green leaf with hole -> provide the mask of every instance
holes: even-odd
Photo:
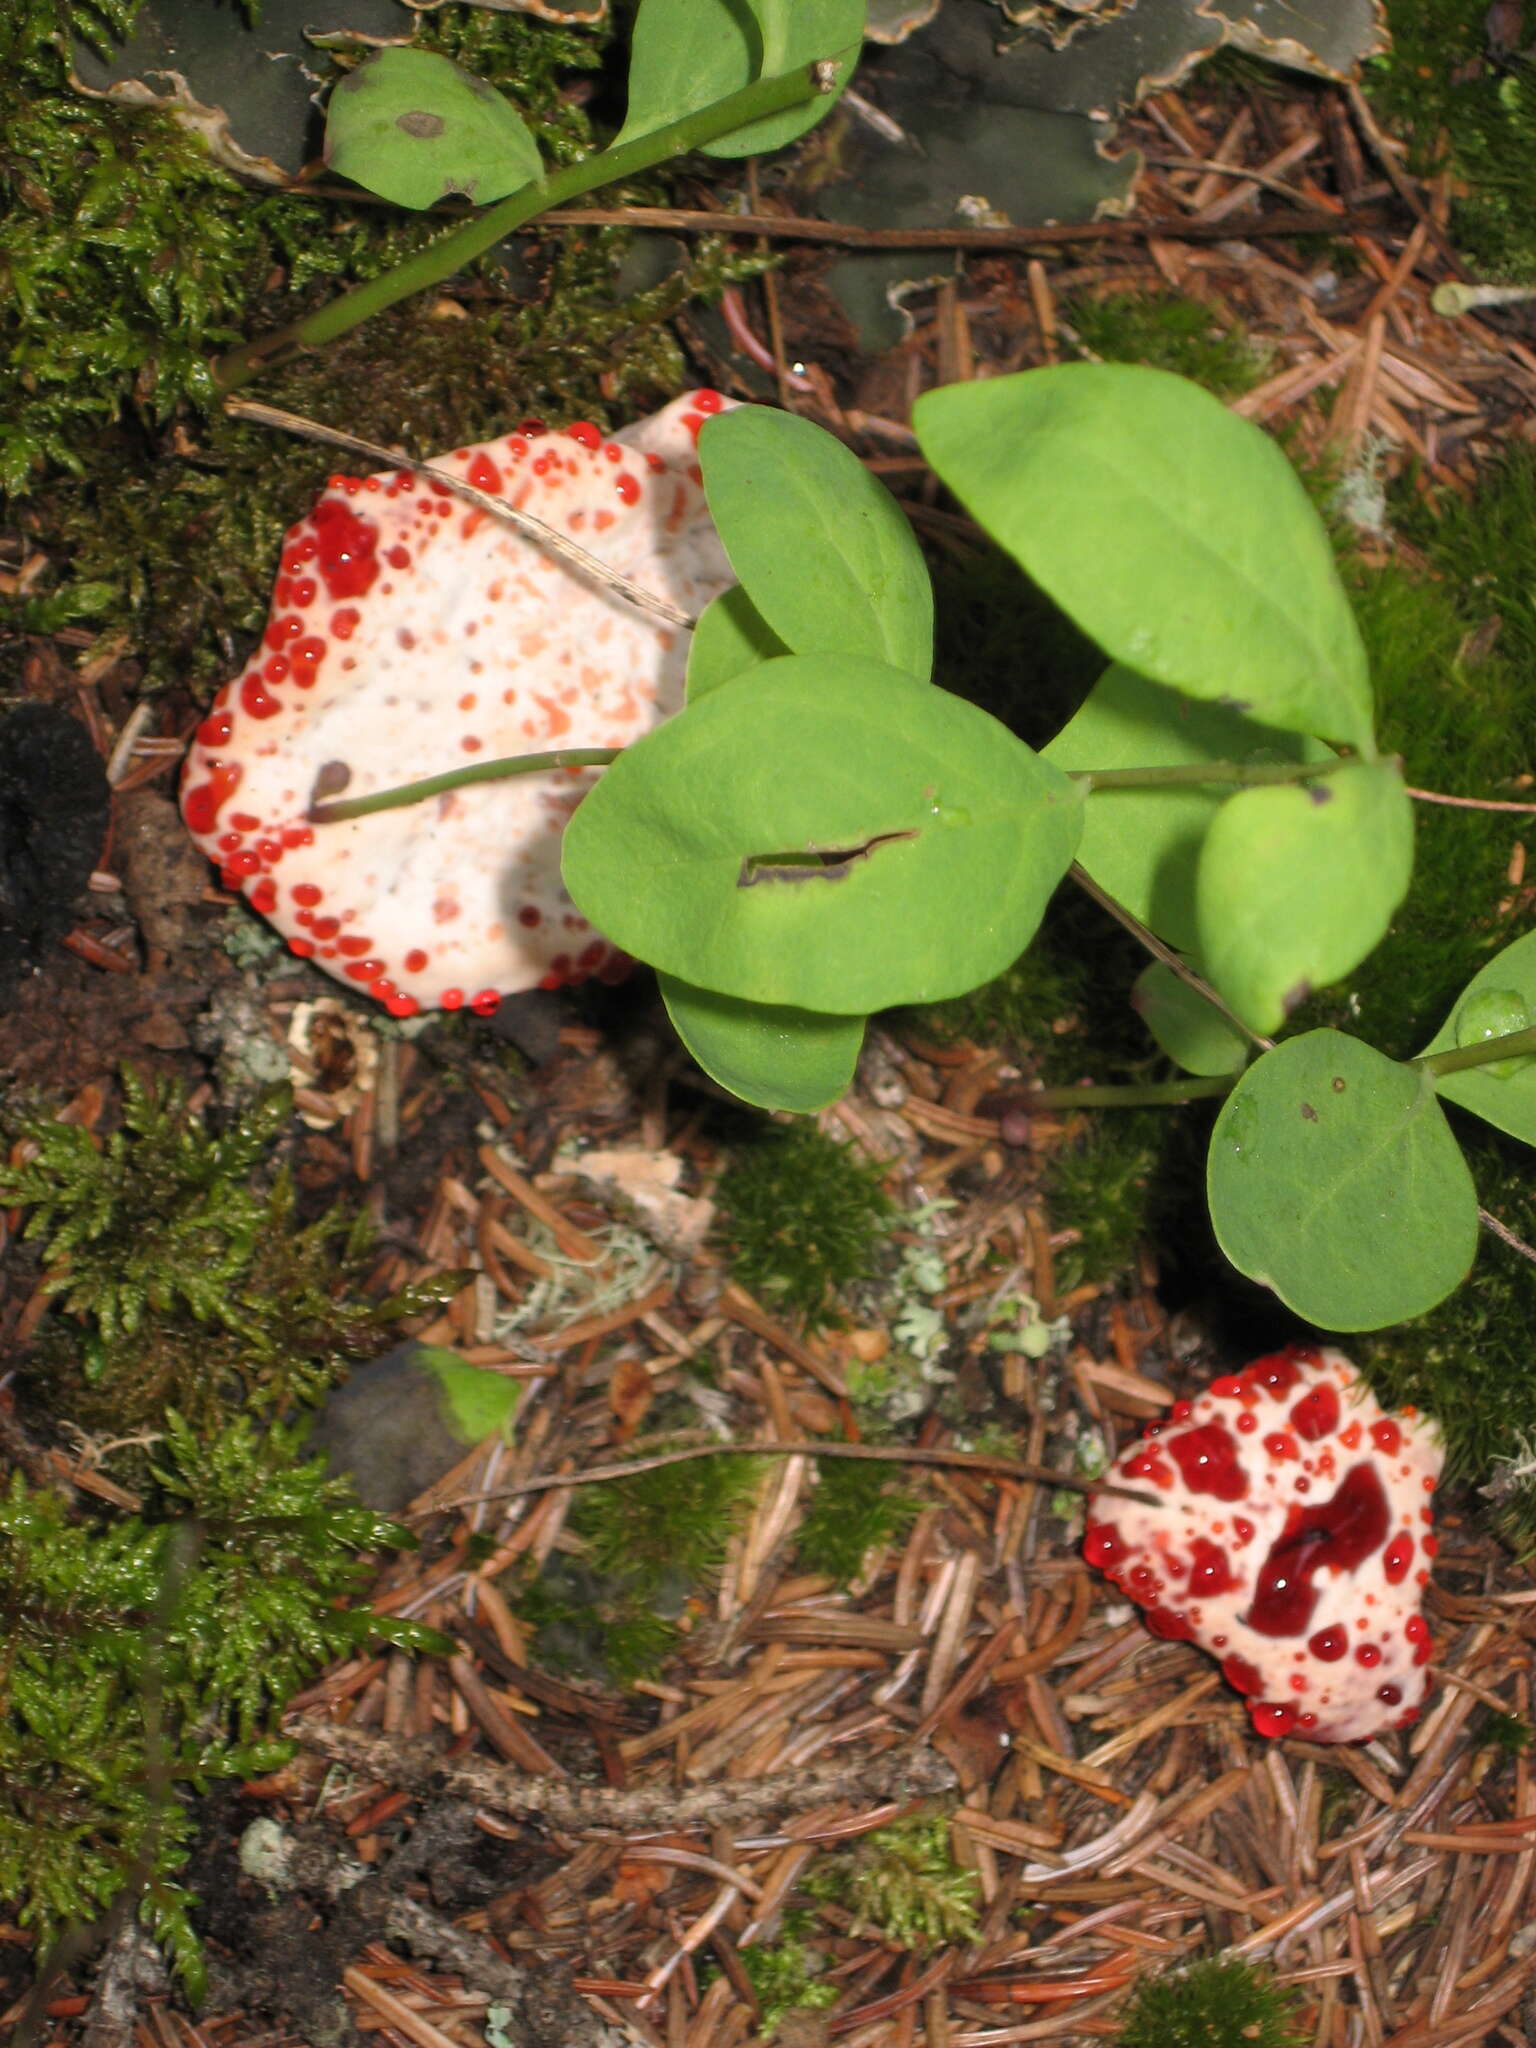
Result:
[[[1348,974],[1382,938],[1412,876],[1413,812],[1395,762],[1351,763],[1306,786],[1253,787],[1229,798],[1213,819],[1201,850],[1196,879],[1198,947],[1206,976],[1238,1016],[1259,1032],[1272,1033],[1309,993]]]
[[[1135,980],[1131,998],[1132,1005],[1161,1049],[1190,1074],[1213,1076],[1241,1071],[1249,1055],[1249,1042],[1210,1000],[1199,993],[1161,961],[1155,961]]]
[[[961,993],[996,974],[1025,948],[1076,847],[1083,806],[1075,786],[986,713],[894,667],[846,656],[788,656],[762,664],[748,686],[716,689],[624,751],[582,803],[563,834],[563,878],[584,915],[615,944],[681,980],[753,1002],[847,1016]]]
[[[1154,680],[1243,711],[1267,724],[1325,737],[1374,755],[1371,696],[1365,653],[1324,529],[1293,469],[1273,441],[1193,383],[1159,370],[1130,365],[1074,364],[942,387],[918,398],[912,419],[924,456],[983,526],[1110,656]]]
[[[533,137],[509,102],[491,85],[431,52],[399,48],[376,52],[338,82],[330,98],[323,155],[331,171],[400,206],[421,210],[455,194],[482,206],[540,180],[544,168]]]
[[[1042,751],[1061,768],[1071,770],[1159,767],[1211,762],[1278,763],[1335,758],[1321,741],[1261,724],[1227,707],[1185,697],[1115,663],[1105,672],[1074,717]],[[1096,882],[1171,945],[1194,956],[1199,944],[1194,882],[1205,832],[1232,790],[1230,783],[1167,788],[1095,790],[1088,798],[1078,860]]]
[[[1345,1033],[1320,1029],[1285,1042],[1258,1060],[1239,1081],[1218,1115],[1209,1150],[1207,1184],[1215,1236],[1236,1268],[1269,1287],[1294,1311],[1320,1327],[1344,1331],[1377,1328],[1425,1313],[1463,1281],[1474,1259],[1478,1230],[1478,1201],[1467,1166],[1423,1069],[1394,1062]]]
[[[836,1101],[851,1083],[865,1032],[865,1017],[835,1016],[777,1005],[758,1004],[700,989],[664,973],[657,978],[668,1014],[685,1047],[706,1074],[739,1098],[764,1109],[808,1113]]]
[[[779,76],[797,67],[829,59],[838,66],[837,88],[783,112],[760,119],[703,146],[706,154],[731,158],[782,148],[827,116],[852,73],[863,41],[865,0],[642,0],[632,35],[626,121],[614,145],[630,142],[721,100],[761,78]]]
[[[1468,984],[1442,1027],[1425,1051],[1433,1054],[1536,1025],[1536,934],[1533,930],[1500,951]],[[1490,1065],[1435,1078],[1437,1094],[1469,1110],[1501,1130],[1529,1144],[1536,1144],[1536,1059],[1529,1056],[1501,1060]]]
[[[782,641],[770,630],[740,584],[717,595],[706,607],[693,630],[686,673],[685,694],[690,703],[766,661],[789,652]]]
[[[771,630],[795,653],[843,652],[886,662],[926,681],[932,665],[933,603],[929,575],[911,526],[889,492],[838,439],[813,423],[783,411],[754,405],[711,417],[700,434],[699,450],[709,507],[728,556],[754,607]]]

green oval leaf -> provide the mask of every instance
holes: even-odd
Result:
[[[1250,1044],[1221,1011],[1161,961],[1155,961],[1138,976],[1132,990],[1132,1005],[1161,1049],[1188,1073],[1211,1076],[1239,1072],[1247,1062]]]
[[[910,524],[888,491],[839,440],[811,422],[773,408],[753,406],[718,414],[707,422],[698,441],[708,504],[728,556],[757,612],[788,649],[798,653],[839,652],[870,657],[928,679],[932,661],[933,608],[930,578]]]
[[[409,49],[387,49],[372,55],[337,83],[328,105],[324,159],[334,172],[399,205],[421,210],[450,195],[460,195],[481,206],[539,180],[544,168],[534,139],[514,109],[495,88],[434,53]]]
[[[663,973],[658,979],[663,999],[679,1038],[703,1071],[742,1100],[772,1111],[813,1112],[837,1100],[852,1082],[867,1020],[863,1017],[834,1016],[781,1006],[752,1003],[698,988]]]
[[[1115,663],[1105,672],[1071,721],[1043,750],[1047,758],[1066,770],[1154,767],[1225,761],[1243,764],[1333,759],[1332,751],[1318,740],[1262,724],[1227,707],[1185,697]],[[1098,884],[1170,944],[1193,957],[1199,948],[1194,882],[1205,833],[1231,791],[1230,784],[1189,787],[1095,790],[1088,798],[1078,860]]]
[[[1463,990],[1444,1025],[1424,1051],[1431,1054],[1525,1027],[1536,1020],[1536,934],[1533,930],[1497,953]],[[1536,1144],[1536,1059],[1522,1057],[1435,1078],[1436,1092],[1525,1143]]]
[[[739,584],[717,595],[705,608],[693,630],[685,679],[686,701],[692,702],[762,663],[788,651],[759,614]]]
[[[1206,976],[1235,1012],[1255,1030],[1271,1033],[1308,994],[1348,974],[1379,942],[1407,889],[1412,870],[1413,810],[1395,763],[1375,761],[1347,765],[1311,784],[1247,789],[1227,800],[1210,825],[1199,859],[1195,889],[1200,952]]]
[[[642,0],[632,37],[626,120],[614,146],[634,140],[721,100],[758,79],[780,75],[799,65],[828,60],[838,64],[838,89],[780,113],[757,120],[703,146],[706,154],[732,158],[778,149],[799,137],[828,114],[851,75],[862,45],[865,0]]]
[[[1235,1267],[1269,1287],[1293,1310],[1324,1329],[1376,1329],[1426,1312],[1459,1285],[1472,1265],[1478,1234],[1477,1197],[1464,1160],[1424,1070],[1393,1062],[1360,1041],[1331,1030],[1317,1030],[1286,1042],[1260,1058],[1238,1082],[1212,1130],[1207,1179],[1211,1214],[1219,1245]]]
[[[1373,755],[1371,695],[1364,649],[1323,528],[1296,474],[1274,442],[1198,386],[1163,371],[1131,365],[1073,364],[943,387],[918,398],[912,418],[924,456],[983,526],[1110,656],[1145,675],[1199,697],[1225,702],[1267,723],[1340,741]]]
[[[1023,950],[1075,849],[1083,808],[1075,786],[984,712],[893,667],[844,656],[789,656],[760,665],[750,687],[715,690],[623,752],[579,807],[563,835],[564,882],[584,913],[612,942],[681,980],[755,1002],[847,1016],[960,993],[997,973]]]

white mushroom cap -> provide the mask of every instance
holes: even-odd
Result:
[[[1443,1454],[1437,1427],[1414,1410],[1385,1413],[1341,1351],[1295,1346],[1214,1382],[1195,1402],[1180,1401],[1115,1460],[1104,1479],[1158,1494],[1157,1507],[1097,1493],[1091,1497],[1083,1555],[1148,1612],[1148,1626],[1161,1637],[1192,1640],[1215,1657],[1263,1736],[1295,1734],[1320,1742],[1362,1741],[1415,1720],[1427,1690],[1431,1641],[1421,1604],[1436,1546],[1431,1506]]]
[[[357,820],[312,825],[305,817],[324,771],[323,793],[360,796],[481,760],[560,748],[622,747],[682,706],[689,633],[644,613],[488,515],[406,470],[359,479],[336,476],[312,512],[287,532],[269,625],[246,668],[217,694],[187,757],[182,812],[195,841],[300,954],[404,1016],[431,1007],[494,1009],[500,995],[623,971],[626,962],[581,917],[560,884],[559,853],[563,826],[599,770],[560,770],[481,784]],[[536,421],[501,439],[440,457],[437,465],[530,513],[692,617],[734,580],[704,502],[694,444],[705,418],[731,402],[701,389],[609,439],[587,422],[550,434]]]

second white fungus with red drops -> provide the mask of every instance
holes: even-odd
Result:
[[[581,917],[560,884],[562,827],[599,770],[561,770],[474,785],[362,819],[311,825],[305,816],[316,793],[357,797],[485,759],[557,749],[625,746],[682,706],[689,632],[661,623],[481,510],[406,470],[363,478],[335,477],[316,507],[286,534],[271,616],[259,648],[214,700],[189,752],[181,791],[184,821],[223,878],[283,933],[293,951],[405,1017],[425,1008],[494,1010],[501,995],[621,972],[626,964]],[[582,421],[556,433],[530,421],[504,438],[442,456],[436,465],[539,519],[691,617],[734,580],[704,502],[695,444],[705,418],[730,403],[703,389],[609,438]]]
[[[1427,1692],[1431,1639],[1421,1606],[1436,1548],[1431,1507],[1443,1456],[1438,1427],[1412,1409],[1385,1413],[1341,1351],[1294,1346],[1214,1381],[1195,1401],[1180,1401],[1113,1462],[1103,1479],[1157,1496],[1155,1507],[1107,1494],[1091,1495],[1083,1555],[1147,1611],[1148,1628],[1163,1638],[1191,1640],[1215,1657],[1261,1734],[1339,1743],[1366,1740],[1414,1721]]]

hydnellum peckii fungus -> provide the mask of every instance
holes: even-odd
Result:
[[[1296,1735],[1320,1742],[1361,1741],[1413,1722],[1427,1693],[1431,1640],[1421,1607],[1437,1542],[1431,1531],[1433,1493],[1443,1460],[1438,1429],[1413,1409],[1386,1414],[1340,1351],[1295,1346],[1214,1381],[1195,1402],[1180,1401],[1113,1462],[1104,1479],[1157,1493],[1157,1506],[1106,1496],[1091,1499],[1084,1555],[1145,1609],[1154,1634],[1193,1641],[1216,1657],[1263,1736]]]
[[[681,706],[689,635],[415,471],[335,478],[312,512],[287,532],[269,625],[243,671],[219,691],[190,749],[182,789],[182,812],[197,843],[298,953],[405,1016],[425,1008],[493,1010],[500,996],[622,970],[623,962],[578,913],[560,884],[560,834],[595,771],[563,768],[460,787],[411,805],[345,821],[311,822],[311,805],[328,797],[356,798],[469,765],[521,754],[624,747]],[[543,522],[688,619],[734,580],[705,505],[694,445],[703,420],[727,401],[698,390],[610,438],[582,421],[555,433],[532,421],[500,440],[454,451],[434,465]]]

